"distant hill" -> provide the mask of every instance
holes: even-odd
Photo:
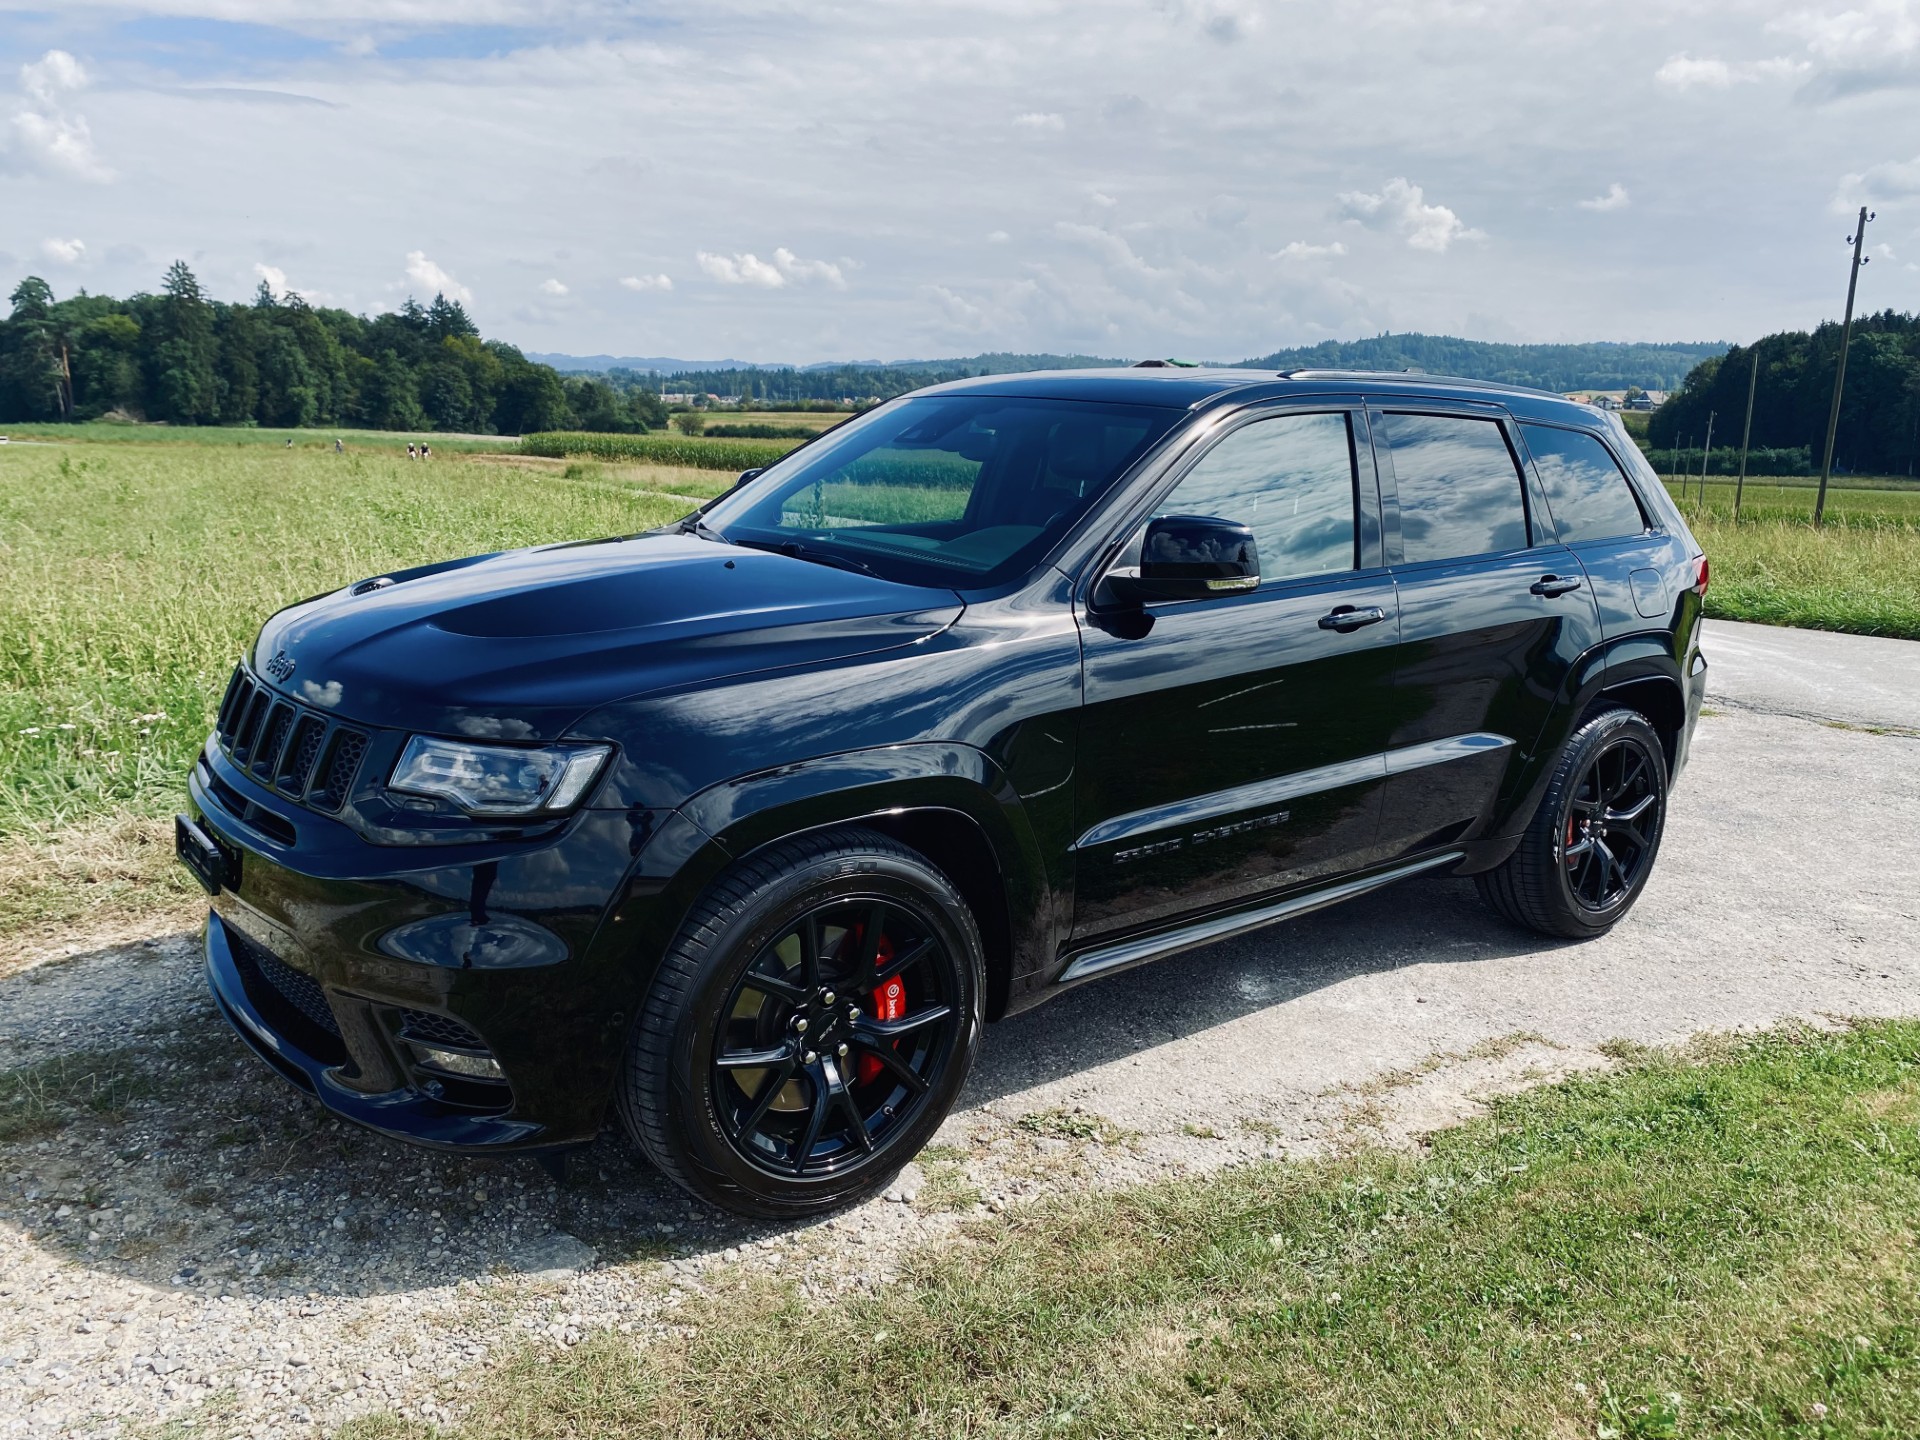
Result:
[[[1249,367],[1265,369],[1315,368],[1422,371],[1555,390],[1676,389],[1695,365],[1726,352],[1726,343],[1595,342],[1572,344],[1509,344],[1410,333],[1382,335],[1355,341],[1326,341],[1311,347],[1282,350],[1245,362]]]
[[[1676,388],[1695,365],[1725,352],[1726,345],[1703,343],[1658,344],[1597,342],[1584,344],[1515,345],[1409,333],[1286,350],[1238,363],[1256,369],[1316,368],[1425,371],[1560,391]],[[1035,370],[1118,367],[1129,360],[1075,354],[990,352],[962,358],[835,362],[794,365],[725,361],[697,362],[665,357],[577,356],[533,353],[528,358],[567,373],[607,375],[617,386],[742,396],[764,403],[812,403],[889,398],[925,386],[967,377]]]
[[[714,360],[690,360],[678,358],[597,355],[577,356],[561,353],[526,352],[527,358],[565,373],[605,373],[618,370],[671,375],[759,369],[810,372],[828,370],[922,370],[963,371],[970,375],[1014,373],[1030,370],[1115,367],[1129,363],[1123,360],[1085,355],[991,353],[955,359],[908,359],[892,361],[867,360],[814,362],[800,365],[783,362],[753,362],[734,359]]]
[[[645,357],[601,355],[578,356],[562,353],[529,352],[525,356],[535,363],[544,364],[563,373],[603,373],[618,369],[629,370],[642,373],[653,372],[671,374],[687,371],[720,371],[756,368],[756,362],[731,359],[694,361],[670,357]]]

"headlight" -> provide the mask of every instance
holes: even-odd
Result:
[[[478,745],[416,735],[409,740],[389,781],[389,788],[397,792],[445,798],[472,815],[514,816],[568,810],[578,803],[601,768],[612,747],[559,745],[534,748]]]

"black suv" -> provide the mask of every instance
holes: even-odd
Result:
[[[928,1140],[962,1089],[984,1021],[1034,1005],[1062,988],[1424,874],[1470,875],[1501,915],[1552,937],[1593,937],[1619,921],[1646,883],[1704,689],[1698,625],[1708,566],[1662,486],[1613,418],[1553,395],[1415,375],[1148,368],[964,380],[888,403],[830,431],[666,531],[464,559],[370,578],[274,615],[231,680],[178,823],[179,852],[213,896],[205,963],[219,1007],[264,1060],[343,1118],[429,1146],[558,1154],[599,1134],[610,1106],[659,1168],[704,1199],[748,1214],[791,1217],[871,1195]]]

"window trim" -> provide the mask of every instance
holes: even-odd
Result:
[[[1398,570],[1454,565],[1484,560],[1559,545],[1557,525],[1545,534],[1535,515],[1542,512],[1551,524],[1551,516],[1529,461],[1516,444],[1516,420],[1505,408],[1471,402],[1413,396],[1368,396],[1366,403],[1370,425],[1376,437],[1376,462],[1382,494],[1384,540],[1388,567]],[[1406,560],[1401,530],[1398,482],[1386,420],[1393,413],[1494,422],[1506,446],[1520,492],[1527,543],[1521,547],[1413,561]]]
[[[1381,478],[1366,404],[1360,396],[1322,395],[1297,396],[1254,404],[1226,415],[1200,433],[1188,432],[1191,444],[1147,482],[1131,488],[1130,493],[1114,495],[1099,523],[1105,535],[1080,571],[1075,594],[1092,607],[1098,587],[1140,527],[1154,511],[1216,447],[1238,431],[1263,421],[1295,415],[1340,414],[1348,419],[1350,459],[1354,469],[1357,566],[1349,570],[1269,581],[1263,576],[1260,588],[1239,598],[1250,602],[1265,594],[1298,593],[1299,588],[1352,577],[1383,574],[1388,567],[1382,539]],[[1367,472],[1370,463],[1373,473],[1370,485]],[[1149,604],[1192,604],[1168,601]]]
[[[1541,420],[1520,420],[1517,425],[1516,437],[1525,451],[1527,465],[1533,474],[1544,497],[1546,487],[1543,478],[1539,478],[1537,461],[1526,441],[1526,429],[1530,427],[1563,431],[1588,437],[1598,443],[1625,482],[1642,520],[1642,528],[1638,533],[1576,541],[1560,538],[1558,543],[1575,547],[1621,543],[1666,533],[1654,517],[1654,512],[1636,481],[1631,467],[1623,462],[1604,434],[1580,426]],[[1559,516],[1552,515],[1556,537],[1560,531]]]

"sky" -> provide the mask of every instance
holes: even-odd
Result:
[[[155,289],[169,261],[186,258],[212,295],[238,300],[260,283],[367,314],[441,291],[466,303],[485,334],[537,351],[800,362],[945,356],[1000,350],[1238,360],[1288,346],[1408,329],[1505,341],[1741,340],[1839,315],[1855,208],[1873,205],[1861,307],[1920,310],[1920,0],[1571,6],[1509,0],[725,0],[667,6],[644,0],[231,0],[0,0],[0,286],[39,273],[60,293]]]

